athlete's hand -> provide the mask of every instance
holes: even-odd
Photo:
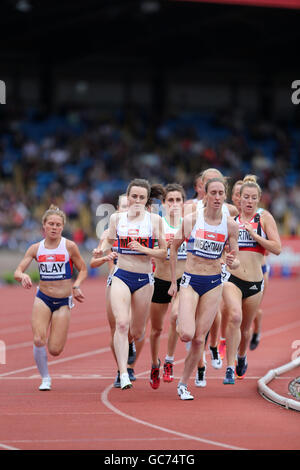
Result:
[[[225,256],[225,261],[227,266],[232,269],[236,269],[239,265],[239,261],[236,257],[236,253],[235,250],[231,250],[233,251],[228,251]]]
[[[93,257],[98,258],[99,258],[103,255],[103,251],[101,249],[97,248],[95,248],[92,253]]]
[[[32,283],[31,279],[29,275],[24,273],[22,276],[22,278],[21,282],[22,286],[26,289],[30,289],[32,287]]]
[[[110,253],[106,256],[106,260],[108,261],[112,261],[118,257],[118,254],[116,252],[112,252]]]
[[[248,231],[252,238],[253,238],[254,232],[253,227],[249,222],[245,221],[244,224],[245,229]]]
[[[172,245],[174,241],[174,237],[171,237],[167,242],[167,249],[169,249]]]
[[[135,240],[131,241],[128,245],[128,246],[131,250],[136,251],[142,252],[144,251],[144,247],[138,242]]]
[[[85,297],[81,291],[81,289],[79,288],[74,289],[73,287],[73,296],[77,301],[81,303],[83,302]]]
[[[170,288],[169,287],[168,293],[171,297],[175,298],[177,294],[177,284],[176,282],[172,282]]]

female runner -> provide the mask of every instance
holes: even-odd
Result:
[[[243,180],[240,192],[240,215],[235,218],[239,226],[239,255],[240,265],[233,276],[229,266],[227,282],[224,282],[223,289],[224,311],[226,326],[226,345],[227,367],[223,384],[235,384],[234,371],[235,360],[237,355],[235,371],[238,378],[243,378],[248,367],[247,358],[247,350],[250,340],[252,323],[261,301],[263,292],[263,281],[262,264],[266,250],[277,255],[281,253],[281,243],[275,220],[268,211],[258,212],[258,205],[261,195],[261,189],[257,183],[255,175],[247,175]]]
[[[182,227],[176,235],[171,246],[170,263],[172,283],[168,293],[174,297],[177,292],[176,267],[177,259],[177,251],[182,242],[187,238],[188,242],[187,251],[188,251],[185,271],[182,277],[179,294],[178,331],[181,340],[185,342],[191,341],[191,346],[186,357],[182,376],[177,387],[177,391],[181,400],[190,400],[194,398],[187,389],[188,380],[203,354],[205,345],[205,338],[216,316],[221,299],[222,291],[220,258],[227,240],[231,251],[226,254],[226,262],[233,268],[238,265],[235,255],[238,250],[237,240],[238,236],[238,225],[221,210],[226,196],[226,186],[223,178],[212,178],[205,184],[205,193],[206,203],[205,207],[183,218]]]
[[[251,351],[252,350],[256,349],[260,341],[261,326],[262,322],[263,311],[260,305],[254,319],[253,324],[253,331],[249,346]],[[234,204],[240,212],[240,190],[243,183],[243,180],[237,180],[233,186],[231,199]],[[264,287],[261,302],[264,298],[269,281],[269,276],[270,268],[266,260],[268,253],[266,250],[263,260],[262,269],[264,281]],[[222,318],[221,332],[222,334],[220,339],[219,348],[220,358],[221,356],[222,360],[226,353],[225,326],[224,315]],[[263,208],[259,208],[257,212],[261,213],[265,210]]]
[[[224,307],[223,301],[222,300],[220,309],[221,311],[221,318],[220,335],[220,339],[218,347],[220,358],[222,361],[226,355],[226,340],[225,338],[226,334],[225,315],[222,314]],[[240,189],[243,182],[242,180],[237,180],[234,184],[232,188],[231,195],[231,199],[239,214],[240,212]],[[222,271],[224,275],[225,278],[226,276],[226,267],[224,263]]]
[[[178,297],[172,298],[168,293],[171,283],[169,261],[169,252],[166,259],[157,259],[155,263],[155,278],[154,291],[151,304],[150,315],[151,323],[150,342],[152,361],[152,365],[150,377],[150,384],[153,389],[157,389],[160,384],[160,366],[159,353],[160,337],[162,332],[164,319],[171,302],[171,310],[170,325],[168,335],[168,347],[163,369],[163,381],[168,382],[173,382],[173,370],[174,354],[178,336],[176,330],[176,325],[178,306]],[[182,222],[182,216],[185,193],[184,188],[175,182],[174,184],[168,184],[165,188],[165,195],[163,199],[163,206],[165,214],[163,220],[164,230],[168,248],[170,247],[171,242],[178,230]],[[184,271],[185,261],[187,256],[186,251],[186,242],[184,241],[178,251],[178,261],[176,267],[177,270],[176,275],[178,290],[181,277]]]
[[[99,257],[99,253],[101,253],[101,246],[105,238],[107,238],[108,230],[105,230],[102,235],[97,248],[93,251],[93,255],[89,265],[93,268],[99,267],[107,262],[109,265],[109,275],[107,279],[107,285],[105,297],[106,299],[106,312],[111,331],[111,339],[110,346],[114,357],[117,363],[114,348],[113,339],[115,331],[115,319],[112,312],[110,294],[111,289],[110,288],[112,280],[112,274],[116,267],[118,255],[117,256],[118,243],[117,239],[112,247],[112,251],[106,256]],[[129,331],[129,346],[128,365],[127,370],[131,381],[135,381],[133,365],[139,354],[143,342],[138,343],[138,350],[136,350],[134,341],[131,340]],[[128,208],[128,203],[126,194],[123,194],[118,197],[117,212],[125,212]],[[114,387],[119,388],[120,386],[120,373],[118,370],[114,383]]]
[[[30,246],[26,252],[24,257],[16,269],[14,276],[16,280],[20,282],[24,288],[29,289],[33,286],[30,276],[25,272],[34,258],[38,262],[40,278],[38,290],[34,301],[32,315],[33,345],[34,358],[42,378],[39,390],[51,390],[51,378],[48,371],[48,364],[46,346],[47,342],[49,354],[57,356],[62,352],[66,342],[70,318],[70,310],[73,306],[73,297],[80,302],[84,301],[84,296],[81,291],[80,286],[82,282],[87,276],[87,268],[76,244],[62,236],[63,229],[66,221],[66,215],[57,207],[53,205],[43,214],[42,222],[45,238],[41,241]],[[72,287],[73,262],[78,271],[78,275]],[[47,341],[47,331],[50,326],[49,336]]]
[[[150,205],[150,200],[161,195],[161,187],[151,187],[147,180],[139,179],[134,179],[127,188],[128,208],[127,212],[112,214],[109,224],[107,240],[105,239],[101,248],[102,255],[111,248],[116,238],[118,239],[118,255],[117,268],[113,274],[110,294],[111,298],[111,305],[116,324],[114,336],[114,348],[120,373],[120,379],[121,389],[131,388],[132,384],[128,376],[127,365],[129,347],[128,341],[129,330],[135,342],[143,340],[152,296],[154,283],[151,257],[164,259],[168,253],[163,232],[162,220],[159,215],[148,212],[146,207]],[[157,238],[158,248],[154,250],[154,242]]]
[[[221,312],[219,308],[211,328],[209,332],[210,340],[209,350],[211,358],[211,364],[216,369],[220,369],[222,366],[222,357],[220,356],[218,346],[220,334],[222,317]],[[197,197],[194,201],[196,204],[197,210],[203,208],[205,203],[205,193],[204,189],[208,180],[212,178],[224,178],[220,170],[213,168],[208,168],[198,175],[194,185]],[[196,387],[206,387],[206,382],[205,376],[206,374],[206,367],[205,354],[200,359],[196,372],[195,383]],[[228,216],[235,216],[239,213],[234,205],[224,202],[222,206],[222,211]],[[208,334],[206,340],[208,339]]]

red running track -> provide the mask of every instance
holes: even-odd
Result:
[[[182,370],[186,347],[179,341],[176,352],[175,381],[170,384],[161,383],[159,390],[153,390],[149,384],[150,355],[148,339],[145,345],[135,369],[137,377],[133,389],[123,391],[111,387],[117,370],[109,346],[110,334],[106,318],[104,300],[105,280],[100,278],[86,281],[83,286],[86,299],[84,304],[77,304],[73,310],[68,340],[64,352],[58,358],[49,357],[49,369],[53,379],[52,392],[39,392],[40,379],[32,356],[32,337],[30,321],[34,290],[26,291],[18,286],[1,288],[0,340],[6,344],[6,364],[0,364],[0,449],[41,450],[207,450],[282,450],[300,450],[299,427],[299,412],[285,409],[262,398],[257,391],[257,380],[270,370],[291,361],[292,354],[298,353],[293,348],[295,341],[300,340],[300,303],[298,279],[271,279],[263,303],[264,312],[262,340],[258,348],[248,354],[249,367],[245,378],[234,385],[222,385],[226,365],[220,370],[213,369],[207,354],[207,387],[203,389],[195,388],[193,377],[190,382],[190,390],[195,397],[194,401],[184,402],[177,397],[176,384]],[[300,373],[298,369],[288,375],[274,380],[274,387],[283,394],[288,394],[288,383]],[[166,326],[161,344],[161,359],[166,353]]]

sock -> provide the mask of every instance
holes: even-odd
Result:
[[[188,385],[182,382],[179,382],[178,384],[178,388],[180,386],[188,387],[186,386]]]
[[[168,362],[173,363],[174,361],[174,356],[172,356],[166,355],[165,360],[165,362]]]
[[[33,348],[33,352],[35,361],[42,378],[49,377],[48,366],[47,354],[45,346],[38,347],[34,345]]]
[[[201,367],[198,367],[198,371],[200,372],[204,372],[205,370],[205,366]]]

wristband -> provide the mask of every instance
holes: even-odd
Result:
[[[71,288],[76,289],[80,289],[80,287],[78,286],[74,286]]]

